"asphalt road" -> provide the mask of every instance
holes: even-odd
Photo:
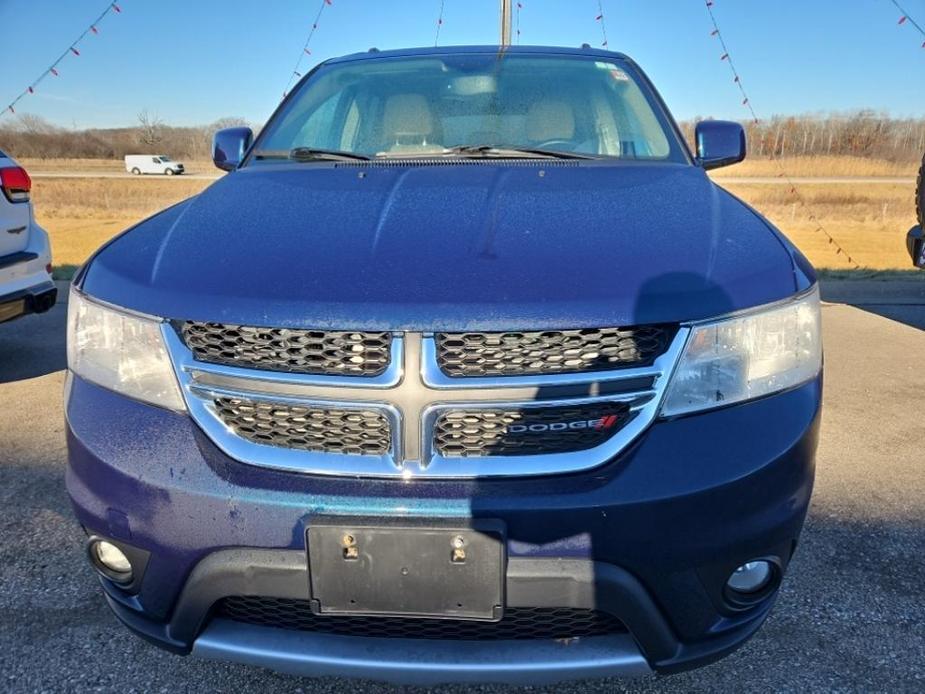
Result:
[[[889,312],[891,291],[882,290],[868,309],[828,304],[824,309],[826,349],[826,402],[815,493],[808,523],[775,611],[760,633],[735,655],[705,669],[666,678],[578,683],[554,689],[558,692],[825,691],[925,691],[925,454],[923,448],[925,384],[925,302],[903,303],[895,316],[910,326],[876,314]],[[167,654],[128,634],[110,616],[83,556],[81,532],[71,517],[63,483],[65,456],[61,405],[65,310],[62,304],[48,314],[0,326],[0,690],[12,692],[59,691],[270,692],[391,692],[397,689],[377,684],[290,678],[254,668],[201,661]],[[854,287],[850,299],[862,304],[865,293]],[[446,687],[434,691],[459,693],[463,688]],[[479,692],[511,691],[484,686]]]
[[[750,177],[726,176],[720,175],[714,177],[718,183],[763,184],[771,185],[808,184],[860,184],[864,185],[879,184],[915,184],[915,177],[799,177],[786,179],[774,176],[754,176]],[[217,172],[201,173],[188,173],[173,176],[159,175],[145,175],[138,178],[127,172],[109,171],[44,171],[42,172],[30,172],[30,178],[86,178],[109,179],[136,179],[148,181],[191,179],[196,180],[214,180],[220,178],[223,174]]]

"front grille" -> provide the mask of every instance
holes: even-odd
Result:
[[[457,333],[437,333],[436,338],[438,363],[444,374],[455,377],[506,376],[588,372],[649,365],[666,350],[676,330],[670,326],[654,325],[640,327],[492,333],[475,332]]]
[[[624,426],[631,416],[625,403],[596,403],[576,406],[536,407],[506,410],[496,409],[448,410],[438,415],[434,431],[434,446],[438,453],[447,457],[467,457],[551,454],[585,450],[602,444]]]
[[[318,616],[312,612],[308,601],[262,597],[228,597],[218,603],[215,615],[224,618],[248,624],[319,633],[378,638],[465,640],[522,640],[565,639],[626,633],[626,628],[616,617],[600,611],[572,608],[507,608],[500,622],[481,622],[450,619],[429,619],[390,617]]]
[[[387,332],[358,332],[302,330],[252,327],[214,323],[188,321],[181,324],[180,334],[197,361],[273,371],[320,375],[343,375],[373,377],[380,375],[388,368],[391,356],[391,334]]]
[[[391,448],[390,422],[382,413],[372,410],[331,408],[301,406],[238,398],[223,397],[214,399],[215,412],[224,424],[239,436],[254,443],[293,449],[352,455],[385,455]]]

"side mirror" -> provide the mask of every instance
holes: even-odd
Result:
[[[747,150],[745,130],[738,122],[711,120],[699,122],[696,126],[695,134],[698,163],[706,170],[718,168],[738,163],[745,159]]]
[[[907,235],[907,247],[914,265],[919,268],[925,269],[925,230],[919,226],[911,228]]]
[[[253,140],[253,133],[251,129],[246,127],[235,127],[217,131],[213,137],[212,157],[214,165],[223,171],[230,171],[236,168],[242,161],[245,153],[249,148]]]

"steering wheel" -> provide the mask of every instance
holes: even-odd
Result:
[[[544,149],[556,151],[570,151],[575,147],[575,143],[567,140],[559,139],[551,139],[553,140],[548,140],[539,144],[535,145],[535,149]]]

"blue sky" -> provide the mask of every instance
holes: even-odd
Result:
[[[133,125],[138,112],[145,108],[173,124],[204,124],[225,116],[241,116],[260,124],[276,106],[322,0],[118,0],[123,13],[108,17],[80,45],[81,56],[65,58],[58,78],[49,78],[19,104],[17,113],[32,112],[65,127]],[[899,13],[889,0],[715,0],[715,11],[756,110],[762,115],[871,108],[898,116],[925,116],[925,41],[909,23],[898,27]],[[611,48],[631,54],[650,75],[677,117],[745,117],[740,97],[723,62],[702,0],[603,0]],[[105,0],[0,0],[0,32],[5,58],[0,77],[0,109],[6,105],[55,59],[106,5]],[[439,0],[331,0],[313,40],[311,62],[373,47],[390,48],[433,44]],[[601,44],[596,0],[523,0],[521,43],[567,45]],[[498,0],[446,0],[441,45],[497,43]],[[922,24],[925,20],[925,0],[903,0],[904,7]]]

